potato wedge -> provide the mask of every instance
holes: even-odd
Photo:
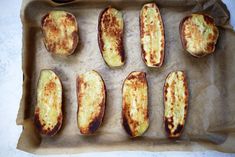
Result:
[[[126,131],[131,137],[135,137],[140,136],[146,131],[149,125],[148,108],[148,87],[146,78],[146,74],[143,72],[131,72],[125,80],[123,84],[122,105],[122,110],[123,126]]]
[[[185,124],[185,120],[187,115],[188,101],[188,90],[186,76],[184,72],[182,71],[174,71],[176,72],[171,72],[167,77],[164,86],[164,115],[165,129],[169,138],[176,138],[181,136],[182,131]]]
[[[42,18],[42,20],[41,24],[43,35],[43,39],[46,49],[50,52],[54,54],[63,55],[69,55],[73,53],[77,46],[79,38],[78,37],[78,31],[77,22],[75,16],[70,13],[63,11],[52,11],[48,13]]]
[[[208,15],[204,14],[193,14],[191,15],[186,17],[181,21],[180,26],[180,32],[181,40],[183,48],[187,51],[192,55],[196,57],[202,57],[212,53],[215,51],[215,47],[219,35],[219,31],[214,22],[213,18]]]
[[[54,135],[60,130],[62,123],[63,116],[62,111],[62,86],[59,77],[51,70],[41,70],[38,82],[37,89],[37,103],[35,108],[34,119],[35,124],[40,133],[44,135],[52,136]]]
[[[123,65],[124,65],[124,60],[125,56],[123,44],[123,32],[124,24],[123,20],[122,13],[114,8],[110,7],[109,7],[102,11],[99,18],[98,33],[98,39],[100,51],[104,60],[109,67],[119,67]]]
[[[154,3],[146,3],[142,8],[140,14],[140,30],[142,54],[142,58],[147,66],[150,67],[159,67],[162,65],[164,58],[165,39],[164,34],[164,28],[160,12],[156,4]]]
[[[102,122],[105,110],[106,96],[106,90],[104,82],[102,78],[99,74],[99,73],[93,70],[80,75],[77,79],[77,93],[78,107],[77,118],[78,126],[80,130],[81,134],[92,134],[98,129]]]

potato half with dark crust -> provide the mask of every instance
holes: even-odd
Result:
[[[141,39],[142,57],[145,63],[148,67],[159,67],[162,65],[164,58],[164,49],[165,45],[164,30],[163,24],[159,9],[155,3],[148,3],[143,6],[141,11],[140,14],[140,33]]]
[[[187,113],[188,103],[188,90],[186,76],[184,72],[182,71],[174,71],[176,72],[172,72],[167,76],[164,87],[164,115],[165,129],[169,138],[176,138],[180,136],[182,132],[184,126]]]
[[[146,74],[143,72],[131,72],[125,80],[123,84],[122,105],[122,110],[123,126],[126,131],[131,137],[135,137],[140,136],[146,131],[149,125],[148,108],[148,86],[146,78]]]
[[[40,133],[44,135],[52,136],[56,134],[59,130],[61,128],[63,116],[62,111],[62,86],[59,77],[51,70],[41,70],[39,78],[37,88],[37,104],[35,108],[34,119],[35,124]]]
[[[102,122],[105,110],[106,96],[106,90],[104,82],[102,78],[99,74],[99,73],[93,70],[80,75],[77,79],[77,93],[78,107],[77,118],[78,126],[80,130],[81,134],[92,134],[98,129]]]
[[[219,31],[214,22],[213,18],[205,14],[193,14],[191,15],[186,17],[181,21],[180,26],[180,32],[181,40],[183,48],[187,51],[192,55],[196,57],[202,57],[209,54],[213,53],[215,51],[215,47],[219,35]]]
[[[63,11],[51,11],[42,18],[41,26],[42,28],[43,35],[43,39],[46,49],[50,52],[54,54],[63,55],[69,55],[73,53],[77,46],[79,38],[78,37],[78,31],[77,22],[75,16],[70,13]]]
[[[106,8],[103,12],[101,12],[99,19],[98,32],[98,37],[99,47],[103,58],[107,65],[111,67],[119,67],[123,65],[124,65],[124,60],[125,56],[123,44],[123,32],[124,24],[123,20],[122,13],[116,9],[111,7]]]

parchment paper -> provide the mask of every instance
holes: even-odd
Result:
[[[53,3],[48,0],[35,1],[33,0],[23,0],[21,13],[21,17],[23,25],[23,48],[22,52],[23,60],[23,72],[24,76],[23,93],[17,120],[17,124],[23,125],[23,131],[19,140],[17,148],[29,152],[38,154],[65,153],[77,153],[91,151],[136,150],[156,151],[179,150],[188,150],[190,151],[212,149],[227,152],[235,152],[235,70],[234,66],[235,60],[235,34],[230,28],[229,23],[229,14],[223,4],[218,0],[211,0],[207,1],[203,0],[157,0],[163,20],[165,29],[165,59],[162,67],[154,69],[146,67],[141,57],[139,26],[139,13],[142,6],[146,1],[139,0],[133,1],[124,1],[120,0],[112,1],[106,1],[94,0],[90,1],[78,0],[68,4],[60,4]],[[33,122],[34,107],[36,103],[36,86],[39,75],[40,69],[53,69],[59,76],[62,82],[63,88],[63,105],[64,117],[62,129],[55,137],[40,137],[35,128]],[[93,136],[84,136],[80,135],[77,125],[76,114],[77,110],[76,85],[76,77],[80,74],[93,69],[97,71],[102,75],[105,82],[107,90],[107,101],[105,115],[102,125]],[[147,78],[149,86],[149,105],[150,125],[148,130],[142,137],[131,139],[125,132],[121,124],[122,86],[124,80],[131,71],[143,71],[147,73]],[[169,140],[166,138],[163,121],[163,87],[165,79],[168,73],[177,70],[184,70],[187,75],[190,94],[189,101],[189,109],[186,124],[181,138],[177,140]],[[42,33],[40,29],[40,25],[41,17],[51,10],[63,10],[71,12],[76,16],[79,28],[80,44],[73,55],[66,57],[55,56],[47,52],[42,40]],[[197,11],[208,13],[214,17],[219,28],[220,34],[215,53],[209,56],[199,59],[193,57],[182,49],[179,33],[179,24],[182,18],[185,16]],[[99,51],[97,37],[98,15],[107,5],[111,5],[122,11],[125,24],[124,45],[126,56],[126,62],[123,67],[116,69],[111,69],[105,64]]]

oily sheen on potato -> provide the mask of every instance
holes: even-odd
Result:
[[[180,32],[181,40],[183,48],[187,51],[192,55],[196,57],[202,57],[212,53],[215,51],[215,47],[219,35],[219,31],[214,22],[213,18],[208,15],[204,14],[191,14],[183,19],[180,24]]]
[[[51,70],[41,70],[39,78],[37,88],[37,103],[35,108],[34,121],[37,128],[41,134],[46,135],[52,136],[56,134],[59,130],[61,128],[63,116],[62,111],[62,86],[59,77]]]
[[[164,88],[164,117],[165,129],[167,134],[169,138],[175,138],[180,137],[181,134],[185,124],[185,120],[187,115],[188,101],[188,90],[186,76],[184,72],[182,71],[174,71],[176,72],[171,72],[167,77],[165,81]]]
[[[124,24],[123,20],[122,13],[116,9],[111,7],[107,8],[101,12],[99,19],[98,33],[98,37],[99,47],[103,58],[106,63],[109,67],[119,67],[123,65],[124,65],[124,60],[125,56],[123,44],[123,32]]]
[[[131,137],[135,137],[140,136],[146,131],[149,125],[148,108],[148,87],[146,78],[146,74],[143,72],[131,72],[127,77],[124,82],[123,84],[122,103],[122,110],[123,126],[126,131]]]
[[[78,37],[78,31],[77,22],[75,16],[70,13],[63,11],[52,11],[48,13],[42,18],[41,26],[42,28],[44,45],[48,51],[54,54],[61,55],[69,55],[73,53],[77,46],[79,38]]]
[[[78,105],[77,120],[79,129],[81,134],[92,134],[98,129],[102,122],[104,114],[105,109],[106,97],[106,90],[105,85],[102,78],[97,71],[90,71],[80,75],[77,79],[77,97]]]
[[[141,40],[140,38],[141,43],[142,53],[142,57],[145,63],[148,67],[159,67],[162,65],[164,57],[164,50],[165,42],[164,33],[164,29],[162,20],[159,9],[155,3],[146,3],[142,8],[140,14],[140,34]]]

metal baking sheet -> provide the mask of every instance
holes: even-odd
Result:
[[[17,119],[17,124],[23,125],[23,129],[17,148],[29,152],[37,154],[45,154],[76,153],[92,151],[133,150],[157,151],[178,150],[186,150],[190,151],[210,149],[228,152],[234,152],[235,142],[235,104],[235,69],[234,67],[235,57],[234,48],[235,34],[228,25],[229,15],[224,5],[218,0],[201,1],[195,0],[160,0],[156,1],[161,13],[165,29],[165,56],[162,68],[147,68],[141,58],[139,19],[140,8],[148,1],[139,0],[131,1],[115,0],[111,1],[93,0],[89,1],[83,0],[76,0],[70,3],[60,4],[54,3],[49,0],[22,0],[21,18],[23,26],[23,46],[22,53],[23,61],[22,66],[24,78],[23,87],[23,94]],[[36,87],[40,69],[51,69],[55,71],[61,79],[63,87],[63,106],[64,118],[62,128],[56,136],[52,137],[40,137],[35,128],[33,122],[34,107],[36,103]],[[103,123],[94,135],[90,136],[86,136],[80,135],[76,118],[77,109],[76,86],[76,77],[85,72],[93,69],[99,72],[102,76],[105,82],[107,90],[107,104]],[[121,124],[122,84],[127,75],[133,71],[141,71],[146,72],[149,86],[149,105],[150,125],[146,133],[141,137],[131,139],[124,130]],[[180,139],[176,140],[170,140],[166,138],[163,122],[163,89],[164,81],[168,73],[177,70],[184,70],[187,75],[190,94],[189,101],[189,110],[184,131]],[[42,40],[42,35],[40,24],[42,16],[52,10],[64,10],[74,14],[78,22],[80,42],[79,46],[71,56],[65,57],[56,56],[47,52]],[[179,24],[182,18],[193,12],[204,12],[209,14],[215,18],[216,23],[219,27],[220,34],[215,53],[206,57],[200,59],[193,57],[183,50],[180,40],[179,31]],[[123,14],[125,28],[124,33],[124,48],[126,55],[126,62],[124,66],[116,69],[110,69],[104,62],[99,50],[97,37],[99,13],[109,5],[121,10]]]

